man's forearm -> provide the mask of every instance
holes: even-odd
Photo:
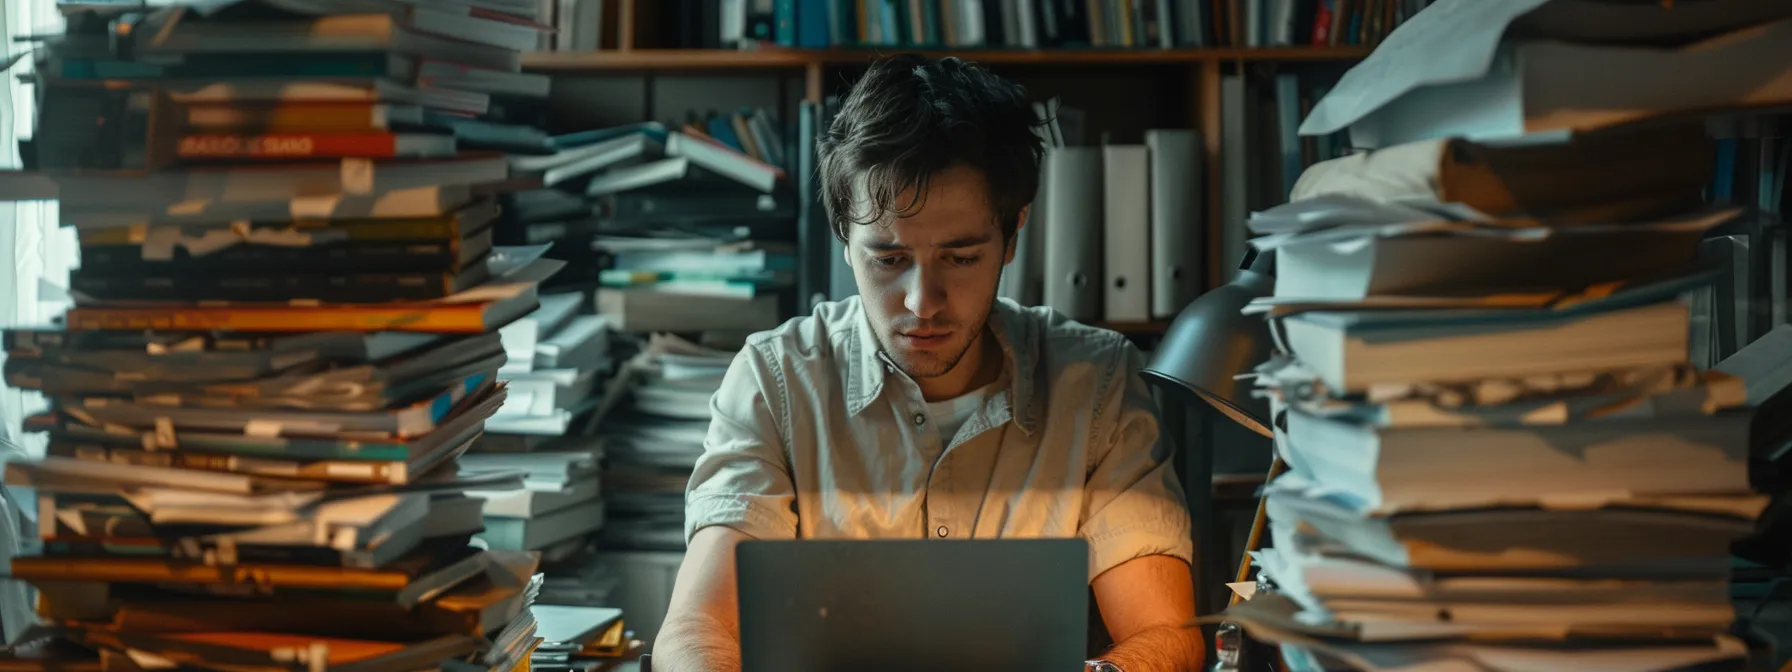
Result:
[[[1200,629],[1174,626],[1162,626],[1145,630],[1115,645],[1102,658],[1112,662],[1125,672],[1192,672],[1200,670],[1204,664],[1205,647]]]
[[[741,664],[739,643],[726,625],[715,618],[700,614],[690,614],[668,620],[663,625],[655,643],[652,662],[655,672],[739,672]]]

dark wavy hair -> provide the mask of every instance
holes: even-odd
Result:
[[[959,164],[978,170],[986,180],[989,200],[1005,240],[1011,240],[1018,226],[1021,210],[1032,201],[1038,188],[1043,145],[1035,130],[1042,122],[1032,108],[1024,88],[954,56],[935,60],[916,54],[903,54],[876,61],[856,84],[819,144],[819,171],[823,201],[835,235],[845,241],[849,224],[869,224],[920,210],[932,175]],[[855,208],[854,185],[863,181],[870,208]],[[910,189],[913,195],[903,203],[896,203]]]

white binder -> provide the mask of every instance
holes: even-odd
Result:
[[[1101,320],[1102,245],[1103,197],[1102,147],[1062,147],[1048,154],[1047,220],[1045,228],[1044,304],[1071,319],[1081,321]]]
[[[1204,192],[1206,187],[1202,167],[1202,139],[1198,131],[1179,129],[1157,129],[1146,131],[1145,142],[1150,154],[1150,180],[1151,316],[1157,319],[1172,319],[1188,304],[1200,295],[1204,279]]]
[[[1149,154],[1145,145],[1108,145],[1103,148],[1104,189],[1103,198],[1104,316],[1109,322],[1144,322],[1150,318],[1150,207]]]

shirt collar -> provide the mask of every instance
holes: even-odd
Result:
[[[1009,299],[1001,298],[994,303],[988,322],[989,331],[995,338],[1004,356],[1014,423],[1026,434],[1031,435],[1036,427],[1037,415],[1034,381],[1038,360],[1039,335],[1035,321],[1026,319],[1021,308]],[[855,314],[851,320],[855,334],[847,342],[850,350],[844,364],[853,370],[847,372],[848,385],[847,408],[849,415],[858,415],[882,394],[885,382],[890,376],[901,375],[881,349],[859,297],[851,298]]]

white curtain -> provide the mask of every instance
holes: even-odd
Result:
[[[66,308],[65,296],[53,287],[66,287],[68,270],[75,265],[78,249],[71,231],[58,229],[55,203],[41,202],[0,203],[0,326],[45,325]],[[3,74],[5,85],[0,94],[0,168],[19,168],[18,138],[31,136],[35,119],[33,87],[20,82],[18,75],[30,72],[30,58]],[[62,23],[53,0],[0,0],[0,51],[9,59],[21,50],[34,48],[36,43],[15,41],[15,37],[60,32]],[[42,455],[43,438],[24,435],[19,431],[21,419],[45,405],[40,396],[6,388],[0,391],[0,464],[11,457]],[[34,531],[28,522],[34,513],[34,499],[0,496],[0,577],[7,576],[12,556]],[[25,587],[15,581],[0,581],[0,624],[6,641],[12,641],[33,618]]]

